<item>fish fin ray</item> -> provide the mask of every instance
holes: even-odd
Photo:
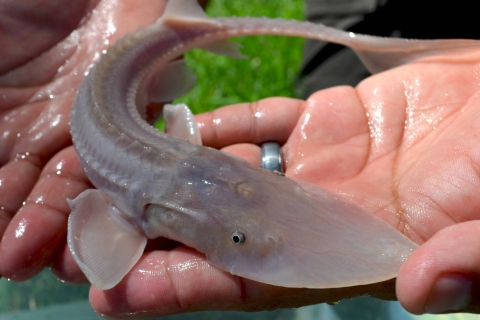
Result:
[[[243,46],[239,43],[228,40],[222,40],[203,45],[198,47],[198,48],[217,54],[226,56],[232,58],[247,58],[247,56],[242,54],[240,50]]]
[[[189,108],[184,104],[177,104],[175,105],[169,104],[164,106],[163,115],[165,122],[166,129],[166,133],[188,141],[195,144],[202,145],[202,141],[200,131],[196,122],[193,114]]]
[[[99,289],[103,290],[110,289],[120,282],[142,255],[147,239],[139,230],[119,216],[119,211],[100,190],[89,189],[80,194],[77,198],[68,201],[72,211],[69,217],[68,226],[68,244],[75,260],[90,282]]]
[[[153,77],[148,88],[149,92],[149,101],[156,102],[169,102],[187,93],[195,83],[196,77],[191,68],[186,65],[185,60],[181,59],[179,60],[175,60],[158,68]]]

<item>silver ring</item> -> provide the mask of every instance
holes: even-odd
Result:
[[[281,154],[280,145],[275,142],[269,142],[262,144],[261,148],[262,152],[262,168],[272,171],[276,171],[283,172],[282,158]]]

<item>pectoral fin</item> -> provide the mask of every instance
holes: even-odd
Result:
[[[120,212],[101,191],[90,189],[80,194],[77,198],[68,201],[72,211],[69,217],[68,226],[68,245],[78,265],[92,284],[99,289],[105,290],[113,287],[120,282],[141,256],[145,247],[147,239],[135,226],[122,218]]]

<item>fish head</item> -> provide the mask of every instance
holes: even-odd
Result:
[[[252,218],[249,210],[239,211],[224,209],[213,212],[206,213],[195,211],[186,212],[185,208],[181,208],[180,211],[167,210],[156,205],[151,205],[147,210],[147,215],[156,217],[154,227],[151,223],[150,228],[155,228],[156,237],[161,236],[176,240],[205,254],[209,263],[232,274],[259,280],[266,279],[269,272],[278,273],[278,267],[281,260],[285,255],[283,229],[275,229],[275,223],[266,223],[262,217]],[[150,238],[149,229],[145,229]]]
[[[268,284],[290,287],[328,288],[358,285],[382,281],[395,277],[400,265],[417,245],[387,223],[368,213],[362,208],[346,201],[330,192],[316,186],[304,184],[233,158],[217,157],[214,161],[191,164],[186,161],[179,162],[177,169],[179,179],[171,187],[171,192],[163,196],[163,200],[149,206],[146,211],[143,229],[149,238],[163,236],[183,243],[205,254],[210,263],[232,274]]]

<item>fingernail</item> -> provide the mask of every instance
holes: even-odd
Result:
[[[437,313],[451,310],[458,311],[467,307],[470,303],[471,299],[472,281],[465,276],[452,274],[453,275],[444,275],[437,280],[430,292],[425,308],[425,313]]]

